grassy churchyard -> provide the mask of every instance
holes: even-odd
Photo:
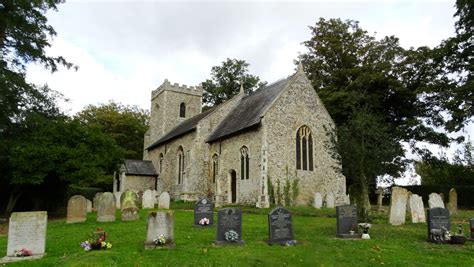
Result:
[[[257,209],[243,206],[243,238],[246,246],[238,247],[216,247],[212,244],[216,236],[216,227],[202,229],[193,227],[193,218],[192,203],[172,203],[172,207],[175,211],[175,223],[174,227],[176,248],[166,249],[144,250],[147,224],[147,213],[151,210],[140,210],[140,221],[120,222],[120,211],[117,209],[117,221],[106,223],[96,223],[96,213],[89,213],[86,223],[66,224],[66,219],[50,219],[47,227],[46,254],[43,259],[35,261],[23,261],[10,265],[56,266],[130,265],[139,266],[155,265],[174,266],[251,266],[255,265],[274,266],[335,266],[373,265],[426,266],[474,266],[474,242],[468,242],[464,245],[438,245],[427,242],[427,224],[408,224],[401,226],[392,226],[387,223],[387,212],[375,212],[373,226],[370,232],[371,240],[344,240],[335,237],[336,227],[335,209],[325,209],[317,210],[311,207],[302,207],[290,208],[293,214],[293,223],[295,238],[299,243],[295,246],[270,246],[265,242],[268,238],[267,215],[270,209]],[[95,231],[97,227],[102,227],[108,234],[107,240],[114,246],[109,250],[100,250],[84,251],[79,244],[87,238],[89,233]],[[469,232],[469,218],[474,217],[474,211],[462,211],[456,216],[451,217],[452,229],[455,230],[458,223],[463,223],[466,236]],[[6,224],[3,224],[0,236],[0,252],[5,253],[7,246]]]

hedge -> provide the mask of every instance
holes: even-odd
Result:
[[[465,208],[474,208],[474,185],[464,186],[439,185],[417,185],[413,186],[401,186],[415,194],[421,195],[426,206],[429,198],[429,194],[434,193],[444,193],[444,200],[446,204],[449,200],[449,191],[451,188],[455,188],[458,198],[458,206]]]
[[[68,199],[72,196],[75,195],[81,195],[88,199],[92,201],[96,193],[105,191],[101,188],[89,187],[83,187],[72,185],[70,185],[68,189],[68,195],[67,193]]]

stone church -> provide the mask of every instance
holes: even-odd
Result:
[[[114,191],[155,189],[160,193],[167,190],[173,199],[192,201],[205,196],[213,197],[218,205],[234,203],[250,204],[262,207],[269,207],[269,189],[275,189],[279,183],[282,192],[287,179],[292,183],[297,178],[299,193],[296,201],[299,205],[312,203],[315,192],[334,196],[337,204],[346,203],[346,185],[345,178],[340,171],[341,167],[328,150],[330,139],[328,132],[334,130],[335,125],[300,65],[295,73],[289,77],[259,89],[246,96],[241,88],[239,94],[212,109],[202,112],[202,88],[175,84],[166,81],[151,93],[151,110],[150,127],[145,136],[144,161],[125,161],[120,175],[115,178]]]

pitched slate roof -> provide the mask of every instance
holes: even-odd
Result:
[[[238,105],[227,115],[208,138],[206,142],[210,143],[219,139],[222,139],[259,125],[264,114],[267,109],[280,93],[288,84],[292,76],[276,82],[270,85],[260,89],[242,99]]]
[[[179,124],[158,140],[147,148],[148,150],[170,141],[188,133],[195,130],[196,128],[197,123],[202,119],[208,114],[212,112],[215,109],[210,109],[208,110],[188,119],[184,121]]]
[[[125,159],[124,162],[125,169],[125,173],[131,175],[152,176],[157,176],[156,172],[152,163],[152,161],[144,160],[133,160]]]

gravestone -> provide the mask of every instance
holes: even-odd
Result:
[[[383,189],[382,187],[378,187],[376,191],[377,197],[377,208],[378,210],[382,210],[383,202],[382,204],[383,198]]]
[[[453,188],[451,188],[449,192],[449,201],[447,205],[447,207],[449,210],[451,215],[455,215],[458,213],[457,204],[457,193],[455,189]]]
[[[321,193],[317,192],[314,195],[314,201],[313,206],[318,209],[320,209],[322,206],[322,202],[323,202]]]
[[[269,239],[269,244],[279,244],[283,245],[294,239],[293,235],[292,218],[291,213],[287,210],[281,207],[277,207],[271,211],[268,215]]]
[[[209,199],[204,198],[196,202],[194,210],[194,226],[211,226],[213,225],[213,221],[214,205]],[[199,221],[206,218],[210,221],[208,225],[201,225]]]
[[[142,207],[147,209],[154,208],[155,206],[156,199],[156,195],[153,190],[148,189],[143,193],[142,200]]]
[[[412,194],[411,196],[410,194],[409,201],[410,211],[412,223],[425,223],[426,221],[425,213],[423,204],[422,197],[416,194]]]
[[[92,201],[91,201],[87,199],[87,213],[93,212],[92,211]]]
[[[226,208],[218,211],[218,216],[217,235],[215,243],[217,245],[242,245],[245,243],[242,239],[242,213],[240,209],[232,208]]]
[[[429,196],[429,202],[428,200],[429,207],[430,209],[439,207],[440,208],[445,208],[444,203],[441,197],[436,193],[431,193]]]
[[[164,192],[160,195],[159,200],[159,209],[169,209],[170,205],[170,196],[168,192]]]
[[[400,187],[394,186],[392,189],[390,208],[390,212],[389,223],[393,225],[401,225],[405,223],[406,215],[407,197],[408,193],[406,189]]]
[[[444,204],[445,198],[444,193],[440,192],[442,193],[439,193],[439,195],[441,199],[443,202]]]
[[[145,249],[150,249],[162,247],[169,247],[174,246],[174,218],[173,211],[159,211],[155,212],[149,212],[148,215],[147,234],[145,244]],[[157,239],[160,235],[164,236],[166,240],[165,244],[161,246],[155,244],[153,240]]]
[[[326,207],[329,208],[334,208],[335,206],[335,201],[334,194],[331,192],[326,195]]]
[[[352,205],[344,205],[336,207],[337,227],[337,231],[336,236],[342,238],[360,238],[362,234],[358,234],[358,223],[357,210],[356,206]],[[351,235],[351,230],[353,232]]]
[[[47,211],[40,211],[38,212],[15,212],[11,214],[9,222],[7,253],[6,257],[2,258],[1,263],[23,260],[30,260],[42,258],[45,252],[45,246],[47,223]],[[15,251],[20,250],[21,249],[27,249],[32,252],[32,256],[26,257],[15,257]]]
[[[103,194],[103,192],[99,192],[98,194],[97,192],[93,198],[93,204],[92,208],[97,211],[99,197]]]
[[[86,221],[87,211],[87,199],[81,195],[74,195],[68,200],[67,211],[67,219],[66,223],[73,223],[82,222]]]
[[[108,222],[115,221],[116,217],[115,216],[116,206],[115,199],[114,195],[110,192],[106,192],[102,194],[101,195],[97,201],[97,221],[100,222]]]
[[[121,205],[121,209],[122,213],[121,220],[124,221],[131,221],[138,220],[139,218],[139,210],[137,204],[138,200],[138,196],[135,192],[131,191],[126,191],[125,193],[124,191],[124,196]]]
[[[407,201],[406,210],[409,215],[411,212],[409,201],[410,198],[413,193],[410,191],[408,191],[407,194]]]
[[[115,192],[114,194],[116,202],[116,209],[121,209],[122,193],[123,192]]]
[[[433,235],[432,230],[434,229],[438,229],[440,230],[444,228],[445,229],[449,231],[450,229],[449,210],[444,208],[440,208],[438,207],[436,208],[430,208],[428,211],[428,239],[429,241],[439,243],[439,240],[436,240],[436,237]]]

